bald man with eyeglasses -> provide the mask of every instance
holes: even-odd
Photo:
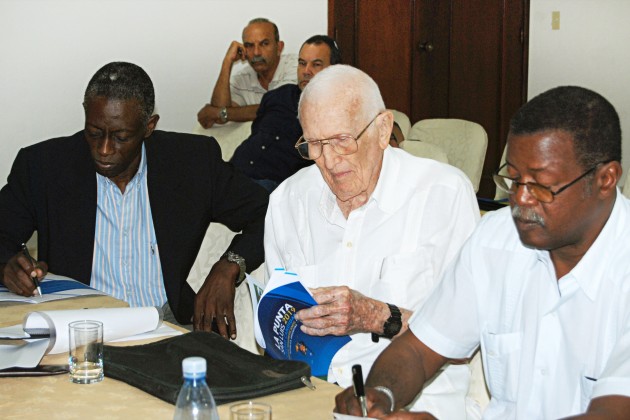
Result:
[[[351,66],[335,65],[322,70],[302,92],[298,110],[303,134],[295,146],[302,157],[315,163],[291,176],[273,192],[266,218],[265,235],[266,264],[269,275],[278,266],[297,273],[311,290],[318,305],[295,314],[303,331],[313,336],[350,335],[352,340],[335,354],[329,369],[328,380],[348,387],[352,382],[352,365],[359,363],[366,374],[379,353],[406,330],[410,317],[423,303],[478,221],[479,213],[475,195],[469,179],[456,168],[428,159],[419,158],[389,145],[394,116],[385,107],[377,85],[367,74]],[[441,418],[451,419],[466,418],[465,403],[470,376],[469,365],[449,366],[422,394],[417,404]]]
[[[552,89],[534,98],[520,109],[511,121],[507,144],[506,163],[493,175],[497,187],[508,193],[510,207],[486,214],[432,295],[410,323],[410,328],[380,355],[366,382],[369,417],[393,419],[428,419],[427,413],[404,413],[400,411],[441,365],[450,360],[468,357],[480,347],[491,400],[483,415],[484,419],[553,419],[558,418],[627,419],[630,409],[630,248],[630,201],[621,194],[617,185],[621,177],[621,134],[619,117],[611,103],[595,92],[580,87],[566,86]],[[337,396],[337,410],[344,413],[361,413],[350,389]]]

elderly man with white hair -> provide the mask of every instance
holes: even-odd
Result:
[[[318,304],[295,314],[303,331],[312,335],[350,335],[352,340],[335,354],[329,369],[328,380],[345,387],[352,384],[351,365],[361,364],[366,375],[379,354],[408,327],[409,318],[423,303],[480,218],[477,202],[470,182],[459,169],[432,160],[415,157],[402,150],[388,146],[394,117],[386,108],[377,85],[367,74],[351,66],[335,65],[320,72],[303,91],[299,105],[299,118],[304,132],[296,146],[302,157],[314,161],[314,165],[301,170],[281,184],[271,197],[265,224],[265,250],[268,275],[278,266],[298,273]],[[422,394],[415,406],[431,412],[439,418],[466,418],[464,406],[470,373],[468,364],[449,366]]]

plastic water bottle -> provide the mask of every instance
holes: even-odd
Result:
[[[188,357],[183,360],[182,364],[184,383],[180,391],[177,399],[174,420],[219,420],[219,418],[214,399],[205,379],[206,375],[206,359],[199,357]]]

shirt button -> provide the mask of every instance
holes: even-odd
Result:
[[[280,139],[278,135],[277,137],[276,135],[275,140],[279,140]]]
[[[349,242],[348,241],[346,245],[348,248],[352,248],[353,245],[351,241],[350,241]]]
[[[261,149],[264,150],[266,149],[266,146],[262,145],[264,146],[261,146]]]
[[[254,164],[254,161],[250,161],[249,164],[252,165]]]
[[[543,368],[543,369],[540,370],[540,374],[543,376],[547,376],[548,372],[548,370]]]

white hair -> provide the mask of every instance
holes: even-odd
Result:
[[[305,103],[327,104],[331,107],[340,106],[348,107],[347,112],[352,118],[358,121],[364,121],[373,117],[386,109],[378,86],[372,78],[362,71],[349,65],[337,64],[328,67],[317,74],[307,85],[301,95],[298,108],[298,118],[302,121],[302,108]]]

